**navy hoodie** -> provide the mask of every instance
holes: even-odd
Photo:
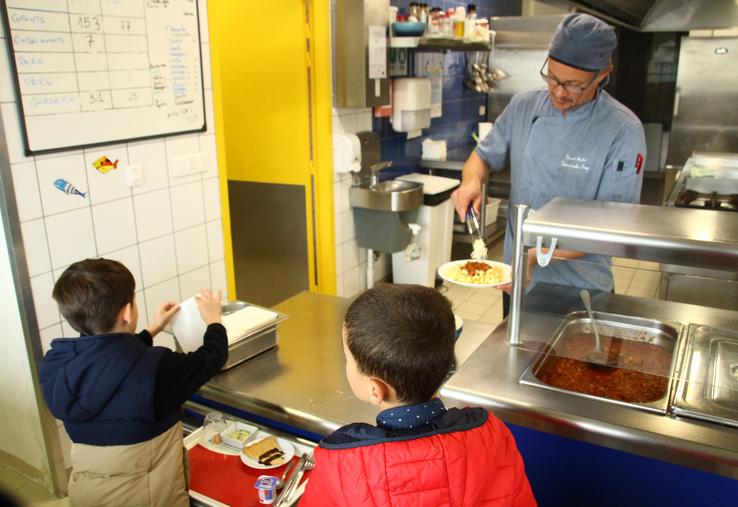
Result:
[[[173,426],[180,419],[181,413],[178,409],[157,418],[155,414],[155,392],[157,373],[162,356],[170,350],[163,347],[152,347],[145,342],[151,338],[146,330],[139,335],[122,333],[55,339],[41,366],[40,377],[43,394],[53,415],[63,421],[72,442],[94,445],[130,445],[154,438]]]

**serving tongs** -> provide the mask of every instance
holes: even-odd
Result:
[[[476,213],[474,210],[473,206],[470,206],[467,211],[466,220],[467,229],[473,243],[476,239],[484,241],[483,240],[479,223]]]

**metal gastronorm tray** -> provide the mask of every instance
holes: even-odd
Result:
[[[556,346],[562,338],[581,332],[592,333],[591,320],[586,312],[578,311],[566,315],[549,342],[549,346],[526,368],[519,380],[521,384],[530,385],[595,400],[642,409],[663,414],[667,412],[672,384],[670,380],[663,397],[656,401],[640,403],[621,401],[563,389],[549,385],[540,380],[537,375],[549,358],[554,356]],[[677,362],[678,343],[682,325],[677,323],[668,323],[644,318],[599,312],[594,312],[600,334],[628,340],[639,341],[670,349],[672,356],[669,372],[669,380],[673,377]]]

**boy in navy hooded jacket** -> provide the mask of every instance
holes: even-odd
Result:
[[[53,340],[41,366],[40,377],[43,394],[51,413],[62,421],[73,443],[71,451],[72,471],[68,487],[71,505],[116,505],[189,506],[184,464],[186,459],[182,444],[181,405],[216,373],[220,370],[227,360],[227,334],[221,322],[220,297],[205,289],[196,297],[199,311],[207,325],[202,346],[192,353],[184,354],[153,345],[153,337],[163,329],[180,307],[174,302],[166,302],[159,306],[147,329],[135,334],[138,316],[133,275],[121,263],[106,259],[88,259],[73,264],[64,271],[54,286],[53,295],[64,318],[81,336],[74,338],[60,338]]]

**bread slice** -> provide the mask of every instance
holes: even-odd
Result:
[[[278,465],[284,463],[284,453],[279,447],[276,439],[274,436],[270,436],[248,445],[243,448],[242,452],[251,459],[263,465]]]

